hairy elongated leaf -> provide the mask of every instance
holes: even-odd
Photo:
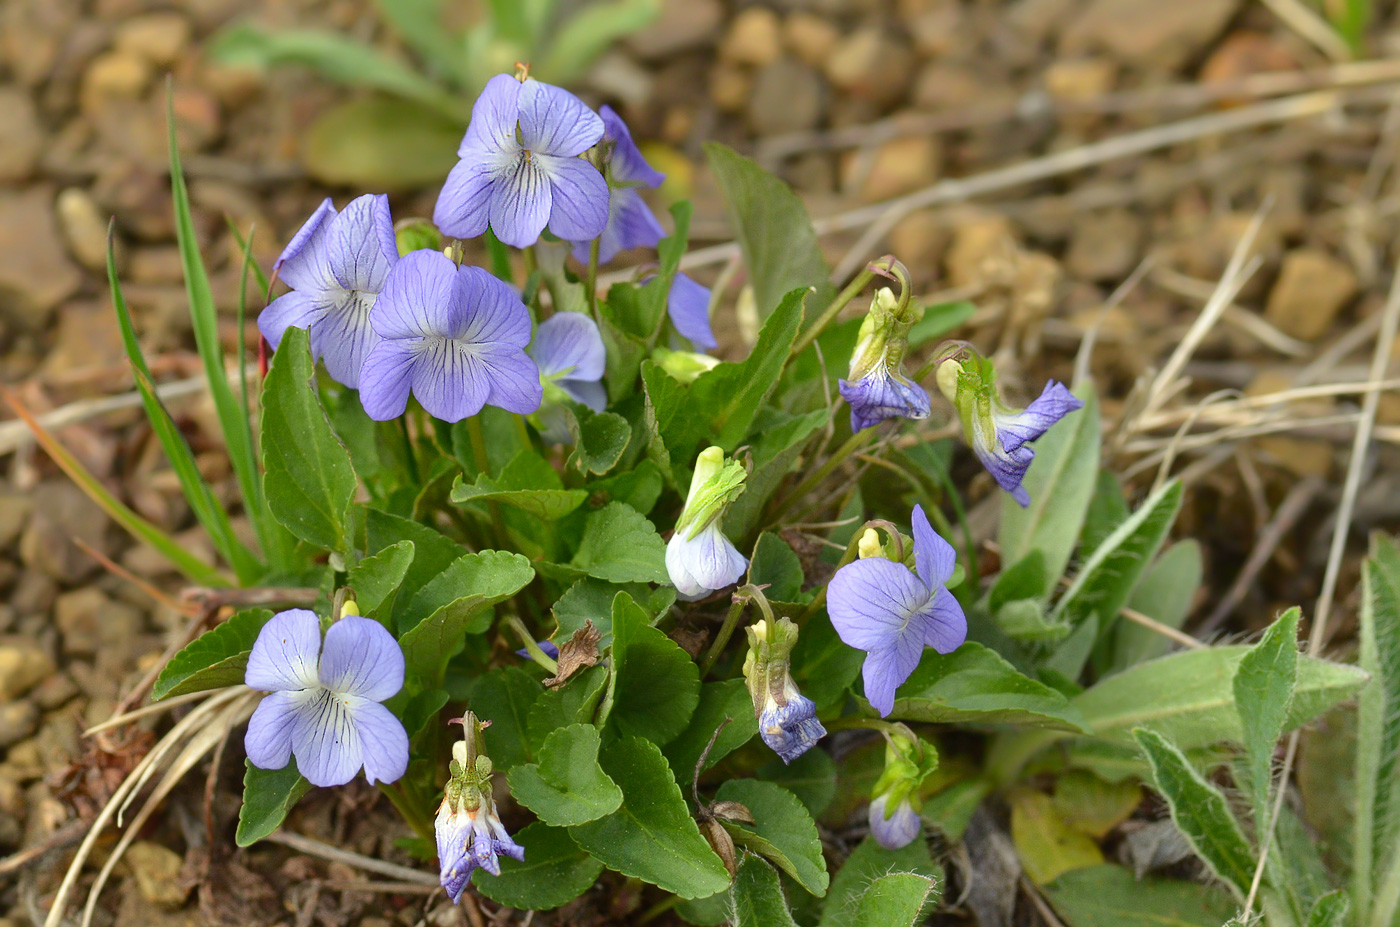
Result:
[[[622,792],[597,763],[601,741],[597,728],[587,724],[573,724],[553,731],[544,741],[539,753],[539,763],[514,767],[508,775],[513,797],[550,825],[562,827],[585,823],[616,811],[622,800]]]
[[[1277,619],[1258,644],[1241,658],[1233,682],[1233,689],[1241,722],[1250,778],[1256,826],[1262,830],[1269,815],[1273,752],[1284,726],[1296,683],[1298,666],[1297,633],[1300,611],[1295,607]]]
[[[1133,733],[1152,767],[1154,781],[1158,790],[1168,802],[1174,820],[1197,854],[1224,881],[1242,897],[1248,893],[1255,867],[1253,852],[1232,813],[1225,797],[1215,786],[1202,778],[1177,747],[1155,731],[1138,728]]]
[[[283,336],[264,382],[263,400],[262,443],[267,503],[275,518],[297,537],[321,549],[348,554],[351,547],[348,522],[357,483],[348,453],[331,428],[311,380],[314,372],[306,329],[289,328]]]
[[[643,29],[657,16],[661,8],[661,0],[611,0],[604,2],[591,4],[580,9],[562,25],[550,44],[550,50],[540,66],[541,77],[562,84],[571,84],[579,79],[593,62],[616,40]]]
[[[730,880],[724,865],[701,834],[657,745],[635,737],[622,737],[599,754],[603,770],[623,790],[623,805],[614,813],[596,821],[570,828],[569,832],[577,844],[612,869],[656,885],[683,898],[704,898],[726,889]]]
[[[913,873],[934,881],[935,885],[926,900],[926,904],[936,904],[941,894],[942,877],[931,858],[926,841],[917,840],[896,851],[885,850],[872,837],[866,837],[837,869],[822,909],[820,927],[849,927],[860,908],[866,889],[878,878],[897,873]]]
[[[797,796],[776,784],[755,779],[733,779],[723,784],[717,792],[717,800],[737,802],[748,808],[754,819],[754,824],[726,822],[725,826],[737,844],[762,855],[801,884],[808,892],[819,897],[825,895],[829,879],[815,822]]]
[[[778,873],[760,857],[752,853],[744,853],[731,887],[732,909],[731,921],[737,927],[796,927],[783,892]]]
[[[812,304],[818,311],[830,301],[834,292],[828,281],[829,272],[805,208],[791,188],[753,161],[718,143],[711,142],[705,145],[708,162],[720,186],[753,282],[755,301],[760,318],[767,318],[783,298],[797,288],[816,287]]]
[[[877,878],[870,883],[858,900],[851,922],[852,927],[914,927],[929,898],[938,888],[938,880],[916,873],[894,873]]]
[[[241,847],[246,847],[268,836],[280,827],[288,812],[312,787],[300,774],[293,757],[287,766],[279,770],[263,770],[245,760],[244,790],[236,834],[236,844]]]
[[[1080,533],[1094,488],[1099,459],[1100,431],[1098,404],[1091,386],[1085,384],[1077,394],[1086,405],[1051,428],[1034,446],[1036,456],[1022,483],[1031,496],[1031,504],[1023,509],[1007,496],[1003,504],[998,536],[1004,563],[1018,563],[1033,550],[1042,551],[1047,585],[1040,594],[1048,595],[1065,569]]]
[[[440,181],[456,162],[456,145],[461,139],[464,121],[445,116],[440,110],[421,102],[376,95],[362,95],[333,104],[321,111],[303,134],[299,159],[309,175],[323,184],[391,191],[407,191]]]
[[[513,839],[526,850],[523,863],[504,857],[500,859],[501,875],[493,876],[479,868],[473,873],[473,885],[482,894],[501,904],[519,909],[548,910],[565,904],[587,891],[596,881],[604,865],[576,845],[566,830],[535,821],[515,834]]]
[[[1047,898],[1069,927],[1219,927],[1236,912],[1236,905],[1225,892],[1197,883],[1173,879],[1151,878],[1136,879],[1130,870],[1115,864],[1069,871],[1044,888]]]
[[[158,699],[243,683],[248,656],[262,628],[273,615],[269,609],[257,608],[242,611],[198,637],[175,655],[162,670],[152,687],[152,700]]]
[[[1166,736],[1181,749],[1188,750],[1223,741],[1241,742],[1243,735],[1233,693],[1233,677],[1248,648],[1243,646],[1225,646],[1181,652],[1140,664],[1098,683],[1070,701],[1096,736],[1120,743],[1132,743],[1131,729],[1146,726]],[[1364,672],[1352,666],[1306,657],[1299,659],[1298,680],[1283,730],[1287,731],[1308,721],[1332,706],[1356,694],[1367,678]]]
[[[1321,896],[1314,905],[1308,916],[1306,927],[1345,927],[1349,910],[1349,897],[1341,889]]]
[[[408,673],[430,681],[440,679],[449,658],[461,647],[463,636],[476,626],[474,622],[486,609],[513,596],[534,578],[534,570],[527,558],[515,553],[489,550],[461,557],[415,595],[408,614],[427,613],[425,617],[400,637]]]
[[[1186,539],[1172,545],[1162,552],[1141,578],[1129,599],[1128,606],[1168,627],[1180,629],[1190,613],[1194,598],[1201,585],[1203,570],[1201,545],[1193,539]],[[1119,622],[1113,632],[1113,656],[1109,672],[1120,671],[1140,662],[1167,654],[1172,646],[1171,641],[1151,629],[1132,622]]]

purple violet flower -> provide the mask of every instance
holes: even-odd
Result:
[[[538,408],[543,394],[537,367],[524,350],[530,339],[531,316],[517,294],[507,285],[478,267],[458,266],[440,252],[421,250],[404,255],[389,275],[371,314],[371,323],[381,340],[370,353],[362,370],[361,401],[370,418],[383,421],[404,414],[410,391],[432,416],[453,423],[478,413],[486,403],[526,415]]]
[[[606,406],[606,393],[600,381],[605,373],[606,352],[597,324],[589,317],[577,312],[559,312],[539,325],[528,352],[538,366],[541,378],[574,400],[600,413]]]
[[[922,420],[929,416],[931,409],[929,396],[922,386],[906,377],[903,361],[908,345],[908,333],[923,311],[905,298],[897,299],[890,288],[880,288],[872,300],[851,358],[848,377],[839,381],[840,394],[851,408],[851,429],[854,433],[891,418]],[[901,291],[908,294],[907,284]]]
[[[929,395],[921,386],[908,380],[900,372],[890,373],[885,367],[878,367],[857,381],[840,380],[838,386],[840,394],[851,408],[851,431],[855,433],[891,418],[901,418],[920,420],[927,418],[931,411]]]
[[[879,556],[856,560],[839,570],[828,585],[828,611],[834,628],[846,644],[869,653],[862,667],[866,699],[884,717],[893,709],[895,691],[917,667],[926,645],[942,653],[951,653],[965,641],[967,626],[961,606],[945,585],[954,572],[957,558],[952,547],[933,530],[921,506],[915,506],[912,517],[917,575],[904,565]]]
[[[611,107],[604,105],[599,110],[605,128],[604,141],[609,147],[606,164],[606,174],[610,195],[606,225],[599,238],[599,264],[608,264],[620,251],[640,247],[655,247],[665,232],[638,191],[638,187],[656,188],[664,181],[665,175],[653,169],[647,162],[636,145],[625,122]],[[586,264],[589,260],[590,240],[575,241],[572,253],[577,260]]]
[[[914,810],[908,797],[903,798],[892,810],[887,810],[887,795],[882,794],[869,804],[868,817],[871,833],[882,847],[889,850],[897,850],[911,843],[921,833],[922,823],[920,816]]]
[[[552,85],[504,74],[491,78],[473,106],[471,121],[458,151],[460,161],[449,174],[435,208],[434,221],[449,237],[468,238],[479,236],[490,226],[500,241],[522,249],[534,244],[546,226],[559,238],[570,241],[591,240],[604,232],[609,212],[609,187],[596,166],[579,157],[603,137],[605,123],[573,94]]]
[[[273,273],[293,289],[266,306],[257,319],[261,333],[275,350],[287,327],[308,328],[313,358],[324,358],[327,371],[334,380],[350,388],[358,388],[363,361],[379,339],[369,323],[369,313],[392,265],[399,259],[387,196],[366,194],[353,200],[338,214],[328,197],[293,237],[275,263]]]
[[[377,621],[350,614],[330,626],[323,641],[318,616],[308,609],[292,609],[276,614],[260,631],[248,659],[245,682],[249,687],[269,692],[253,713],[245,739],[246,754],[253,765],[268,770],[283,769],[294,755],[300,772],[313,785],[325,787],[348,783],[363,766],[368,782],[394,782],[404,774],[408,761],[409,740],[401,722],[381,703],[401,691],[406,664],[398,643]]]
[[[676,273],[668,298],[668,314],[677,332],[700,350],[714,350],[718,345],[712,331],[709,315],[711,290],[682,273]]]
[[[493,875],[500,875],[499,855],[503,855],[524,862],[524,848],[515,843],[496,814],[494,803],[481,802],[476,809],[467,808],[460,802],[454,804],[444,799],[435,820],[435,830],[440,866],[440,882],[454,903],[458,903],[474,870],[480,868]]]
[[[538,641],[537,644],[544,653],[552,659],[558,659],[559,655],[559,646],[553,642],[548,640],[543,641]],[[528,649],[524,648],[520,648],[515,651],[516,655],[522,658],[529,659],[530,655]]]
[[[994,403],[990,416],[992,427],[987,429],[981,416],[972,419],[972,447],[979,460],[1001,488],[1023,507],[1029,506],[1030,497],[1021,483],[1035,455],[1029,444],[1042,436],[1053,425],[1071,412],[1081,409],[1084,403],[1074,396],[1064,384],[1052,380],[1047,383],[1041,395],[1023,410],[1017,412]]]

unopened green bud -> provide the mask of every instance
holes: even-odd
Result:
[[[427,249],[437,251],[444,249],[443,240],[437,228],[429,220],[422,218],[406,218],[395,224],[394,231],[396,243],[400,257],[414,251]]]
[[[674,378],[683,383],[691,383],[702,374],[718,365],[720,361],[716,358],[696,352],[678,351],[658,347],[653,350],[651,359]]]
[[[676,526],[676,532],[688,532],[687,537],[693,538],[722,515],[727,506],[742,494],[747,473],[742,464],[734,460],[725,461],[723,449],[713,445],[698,455],[687,501]]]

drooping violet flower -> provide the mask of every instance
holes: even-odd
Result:
[[[910,330],[922,316],[922,308],[912,303],[906,269],[896,261],[891,261],[889,273],[901,282],[901,295],[897,298],[889,287],[877,290],[860,330],[857,344],[850,361],[848,377],[839,382],[840,393],[851,408],[851,428],[853,433],[895,417],[917,420],[927,419],[931,410],[929,396],[922,386],[908,378],[903,368]]]
[[[554,389],[598,413],[606,407],[606,393],[600,381],[605,373],[606,351],[596,323],[589,317],[577,312],[558,312],[539,325],[528,351],[538,366],[546,398]]]
[[[464,739],[454,744],[449,769],[450,775],[435,822],[435,832],[440,868],[440,883],[454,903],[458,903],[474,870],[480,868],[493,875],[500,875],[499,856],[504,855],[519,861],[524,861],[525,849],[515,843],[499,819],[494,802],[491,784],[493,766],[489,758],[481,751],[481,723],[472,712],[468,712],[462,720],[466,729]]]
[[[669,576],[682,601],[695,601],[736,582],[746,570],[748,561],[722,532],[720,525],[726,507],[743,492],[746,472],[740,463],[732,460],[726,463],[721,447],[710,447],[698,456],[687,500],[672,537],[667,545],[666,564]]]
[[[559,646],[552,641],[544,640],[536,643],[544,653],[552,659],[559,659]],[[529,659],[530,655],[528,648],[521,648],[514,651],[518,657]]]
[[[995,372],[990,361],[981,357],[967,345],[955,344],[938,367],[936,377],[940,391],[955,405],[963,424],[967,440],[981,463],[1001,488],[1023,507],[1029,505],[1030,495],[1021,483],[1035,455],[1030,445],[1064,416],[1083,407],[1083,402],[1074,396],[1064,384],[1052,380],[1047,383],[1041,395],[1022,411],[1008,407],[1001,399],[995,383]]]
[[[633,140],[627,125],[611,107],[604,105],[599,110],[604,126],[605,173],[610,195],[606,226],[598,237],[599,247],[598,263],[607,264],[621,251],[639,247],[655,247],[665,232],[638,191],[638,187],[657,188],[666,177],[649,165]],[[590,240],[574,241],[572,252],[577,260],[586,264],[590,258]]]
[[[363,361],[379,339],[369,323],[369,313],[389,271],[398,259],[394,230],[386,195],[364,195],[353,200],[338,214],[328,197],[293,237],[275,263],[274,274],[293,288],[262,310],[257,321],[260,332],[275,350],[288,326],[308,329],[313,358],[324,358],[327,371],[334,380],[350,388],[358,388]]]
[[[442,253],[424,250],[404,255],[391,272],[369,318],[381,340],[367,357],[361,376],[361,403],[370,418],[383,421],[404,414],[410,391],[433,417],[452,423],[477,414],[486,403],[526,415],[538,408],[543,394],[537,367],[524,350],[530,339],[529,311],[510,287],[480,268],[456,265]]]
[[[596,167],[580,156],[603,137],[604,122],[575,96],[556,86],[503,74],[490,79],[473,106],[471,121],[458,151],[459,161],[449,174],[434,210],[434,222],[449,236],[466,239],[483,234],[489,225],[499,240],[520,249],[535,244],[546,225],[555,236],[568,241],[590,240],[604,232],[609,210],[608,185]]]
[[[815,702],[801,694],[791,676],[790,655],[798,637],[798,627],[785,616],[774,623],[766,619],[746,629],[750,647],[742,670],[754,705],[759,732],[765,743],[787,764],[802,755],[827,733],[817,716]]]
[[[394,782],[404,774],[408,761],[408,737],[401,722],[382,704],[403,688],[405,663],[399,644],[378,622],[351,613],[329,626],[323,641],[318,616],[308,609],[291,609],[275,615],[260,631],[248,659],[244,682],[250,687],[269,692],[252,715],[244,743],[251,764],[268,770],[283,769],[294,755],[300,772],[313,785],[324,787],[348,783],[363,766],[368,782]]]
[[[960,605],[945,585],[955,570],[956,556],[952,546],[934,532],[921,506],[915,506],[912,517],[917,575],[904,565],[878,555],[856,560],[839,570],[828,585],[828,612],[835,630],[846,644],[868,652],[863,668],[865,696],[882,717],[892,711],[895,691],[917,667],[926,645],[945,655],[960,646],[966,638],[967,623]]]
[[[891,808],[887,800],[890,796],[881,794],[869,804],[868,817],[871,833],[882,847],[891,850],[897,850],[907,845],[920,835],[922,827],[922,822],[907,796],[900,800]]]
[[[712,350],[718,346],[711,327],[709,312],[712,291],[683,273],[676,273],[668,297],[668,314],[677,332],[699,349]]]

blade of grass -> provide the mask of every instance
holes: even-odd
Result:
[[[253,413],[248,391],[246,338],[247,298],[247,279],[250,266],[257,268],[259,277],[264,279],[263,288],[265,293],[270,291],[270,283],[266,282],[261,271],[251,260],[251,249],[254,230],[251,226],[246,240],[239,234],[230,217],[226,217],[227,225],[234,236],[242,253],[242,259],[239,280],[237,323],[238,338],[236,351],[239,380],[239,395],[245,419],[252,423]]]
[[[217,315],[207,273],[199,251],[192,220],[188,193],[180,159],[174,114],[172,84],[167,84],[167,112],[171,183],[176,221],[177,240],[180,251],[196,344],[205,369],[210,392],[239,485],[246,511],[255,529],[265,557],[275,570],[287,567],[290,548],[286,534],[272,519],[263,496],[250,424],[228,382],[217,330]]]
[[[112,232],[109,226],[107,257],[107,274],[114,308],[117,314],[123,342],[148,419],[180,483],[182,491],[192,510],[209,535],[217,551],[233,568],[241,583],[252,584],[265,569],[234,535],[227,513],[215,497],[199,470],[192,451],[170,414],[155,394],[150,370],[144,358],[115,268]]]
[[[155,549],[191,581],[202,585],[222,587],[231,585],[227,576],[213,566],[192,555],[173,538],[139,515],[119,500],[50,433],[34,417],[7,388],[0,387],[0,395],[13,410],[32,430],[36,440],[60,468],[103,510],[134,537]]]

